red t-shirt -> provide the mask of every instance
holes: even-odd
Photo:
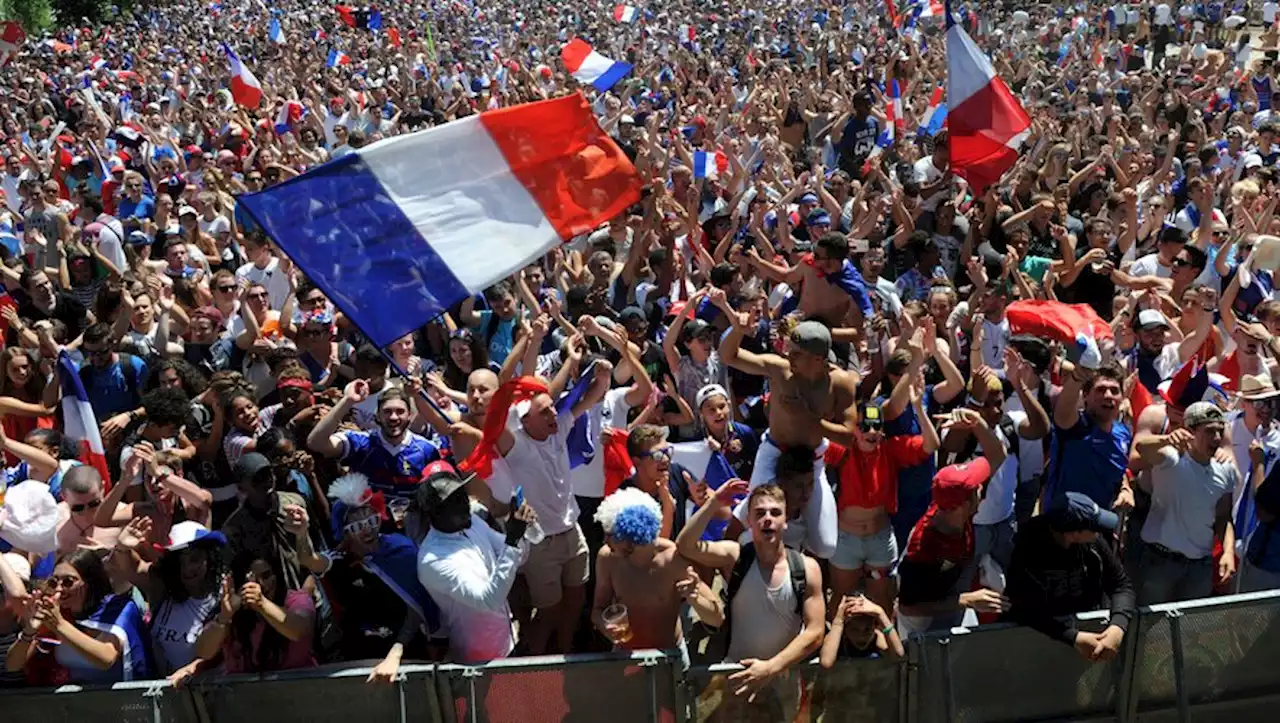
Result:
[[[864,452],[855,446],[848,448],[833,442],[829,445],[825,455],[825,463],[830,466],[841,465],[838,510],[853,506],[870,509],[881,507],[891,514],[897,511],[898,475],[901,469],[921,464],[929,455],[924,448],[922,435],[888,436],[873,452]]]

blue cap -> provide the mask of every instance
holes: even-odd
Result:
[[[812,192],[806,192],[798,198],[798,203],[803,204],[818,204],[820,201],[818,196]]]
[[[151,239],[143,231],[133,231],[128,236],[127,240],[130,245],[142,246],[148,245],[152,243]]]
[[[1091,531],[1100,532],[1112,532],[1118,527],[1119,519],[1115,513],[1101,508],[1096,502],[1086,495],[1078,492],[1066,492],[1046,514],[1052,527],[1059,532]]]

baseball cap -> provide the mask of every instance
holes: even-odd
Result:
[[[173,526],[170,531],[169,542],[165,549],[170,552],[175,552],[183,550],[197,543],[209,543],[221,546],[227,543],[225,535],[220,532],[215,532],[194,521],[184,521]]]
[[[627,306],[619,314],[619,320],[624,323],[633,320],[645,321],[647,318],[643,310],[637,306]]]
[[[264,455],[254,452],[243,455],[236,463],[234,471],[238,479],[243,482],[255,480],[263,470],[269,469],[271,466],[270,462]]]
[[[806,192],[798,198],[798,203],[803,204],[819,204],[819,197],[813,192]]]
[[[694,318],[687,322],[682,329],[682,336],[684,341],[690,341],[712,330],[710,324],[702,319]]]
[[[724,387],[718,384],[709,384],[700,388],[695,397],[695,406],[699,408],[710,398],[717,395],[723,396],[727,398],[729,396]]]
[[[1115,513],[1101,508],[1096,502],[1086,495],[1078,492],[1067,492],[1044,514],[1055,531],[1062,532],[1090,531],[1101,532],[1113,531],[1118,527],[1119,519]]]
[[[422,474],[418,497],[419,504],[422,509],[428,512],[438,506],[455,493],[466,486],[468,480],[460,476],[456,470],[450,463],[443,461],[435,461],[425,467]]]
[[[1189,429],[1209,423],[1224,423],[1224,414],[1221,408],[1212,402],[1200,401],[1190,405],[1184,413],[1184,426]]]
[[[815,225],[822,224],[831,225],[831,218],[829,213],[821,209],[815,209],[810,211],[806,218],[806,225]]]
[[[791,333],[790,338],[793,345],[806,353],[826,359],[831,349],[832,341],[830,331],[821,322],[811,321],[805,321],[798,323]]]
[[[933,478],[932,487],[933,504],[940,510],[950,510],[961,506],[971,498],[973,492],[979,490],[991,476],[990,464],[984,456],[964,463],[950,465],[939,470]]]
[[[1136,323],[1136,328],[1143,331],[1159,327],[1170,328],[1170,324],[1166,317],[1159,311],[1154,309],[1147,309],[1139,312]]]
[[[127,242],[131,245],[136,246],[143,246],[150,245],[152,242],[145,232],[139,231],[134,231],[128,234]]]

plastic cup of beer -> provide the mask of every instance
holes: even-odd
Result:
[[[620,603],[616,603],[607,607],[602,614],[603,620],[607,626],[615,627],[615,631],[612,635],[613,642],[620,645],[629,642],[632,638],[632,632],[629,626],[628,612],[626,606]]]

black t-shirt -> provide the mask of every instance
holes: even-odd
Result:
[[[20,304],[18,308],[19,316],[33,323],[45,320],[54,319],[62,322],[67,328],[67,339],[73,339],[81,335],[88,324],[87,317],[87,309],[81,302],[64,292],[58,292],[56,296],[56,302],[52,313],[46,313],[29,300]],[[10,343],[16,343],[16,333],[10,332]]]
[[[1080,273],[1073,284],[1064,291],[1068,292],[1064,300],[1072,303],[1087,304],[1104,320],[1110,320],[1112,316],[1113,302],[1116,291],[1116,286],[1110,275],[1094,271],[1090,263]],[[1107,252],[1107,259],[1116,267],[1120,265],[1121,254],[1118,248],[1114,247]],[[1088,247],[1077,248],[1077,262],[1089,251]]]
[[[324,577],[326,590],[331,594],[342,634],[340,648],[342,660],[382,659],[394,643],[407,614],[407,607],[403,600],[376,575],[368,571],[363,565],[339,559]],[[404,659],[425,659],[425,637],[419,632],[406,648]]]

